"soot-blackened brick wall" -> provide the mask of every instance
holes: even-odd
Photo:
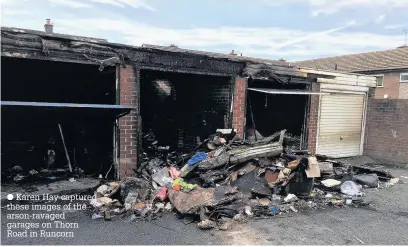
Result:
[[[196,104],[193,106],[188,107],[194,109],[194,112],[183,112],[184,119],[182,120],[185,122],[178,125],[181,127],[178,131],[178,142],[179,146],[187,149],[195,148],[197,145],[197,136],[199,136],[201,141],[208,137],[209,134],[213,134],[217,128],[225,128],[225,120],[227,121],[227,125],[230,117],[231,95],[231,83],[228,77],[218,77],[220,78],[206,79],[202,81],[198,81],[194,84],[189,85],[181,84],[179,86],[184,88],[177,90],[179,97],[181,90],[185,91],[186,88],[191,87],[187,92],[190,99],[179,98],[178,104]],[[203,119],[206,119],[207,126],[203,126]],[[184,107],[180,106],[180,110]]]
[[[233,100],[233,116],[232,127],[237,130],[237,134],[242,137],[244,133],[245,115],[246,98],[247,80],[238,76],[235,79],[234,99]]]
[[[364,154],[372,158],[384,161],[402,163],[408,163],[408,150],[407,146],[408,142],[408,100],[404,99],[373,99],[371,96],[368,103],[365,138],[365,143]]]
[[[119,156],[120,176],[122,177],[129,176],[133,175],[135,169],[137,165],[137,142],[138,137],[137,130],[139,121],[138,120],[138,110],[134,110],[129,114],[119,119],[120,139],[120,152]],[[127,68],[120,68],[120,104],[128,106],[138,106],[137,92],[139,87],[138,82],[138,71],[134,67],[127,65]]]
[[[308,150],[312,152],[316,152],[316,145],[318,125],[319,103],[320,96],[318,95],[311,95],[310,107],[309,109],[308,130]],[[312,91],[315,92],[320,92],[320,84],[318,83],[312,83]]]

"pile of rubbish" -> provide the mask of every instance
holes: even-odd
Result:
[[[293,150],[291,142],[285,142],[286,129],[259,140],[241,140],[232,129],[220,129],[203,142],[190,154],[178,154],[158,145],[154,138],[154,134],[150,133],[144,136],[149,148],[144,153],[144,160],[135,177],[128,177],[119,182],[110,182],[99,187],[95,193],[97,198],[90,202],[94,209],[93,218],[104,218],[108,220],[117,215],[130,215],[131,219],[153,219],[168,211],[176,211],[181,217],[193,218],[201,229],[217,228],[221,230],[230,230],[235,222],[245,222],[251,218],[260,218],[293,213],[300,211],[317,209],[322,207],[367,206],[363,199],[366,188],[388,187],[400,182],[387,172],[367,167],[346,164],[321,155],[314,155],[306,150]]]

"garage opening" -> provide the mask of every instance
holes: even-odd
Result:
[[[127,111],[118,106],[112,106],[115,102],[115,68],[107,68],[101,73],[97,66],[81,64],[26,59],[6,58],[2,57],[1,91],[2,103],[2,133],[1,137],[2,165],[2,178],[7,179],[15,179],[15,167],[20,167],[23,171],[18,174],[26,174],[33,170],[39,172],[43,170],[47,172],[68,168],[68,161],[62,139],[63,135],[69,159],[73,169],[87,175],[93,175],[106,174],[113,164],[113,124],[117,116]]]
[[[309,99],[308,84],[284,84],[267,81],[254,80],[249,82],[248,87],[246,114],[246,138],[252,141],[258,139],[269,136],[283,129],[287,130],[287,137],[284,141],[291,142],[285,144],[296,149],[306,149],[307,142],[306,138],[308,105],[309,105]]]
[[[231,126],[231,110],[232,88],[231,77],[221,76],[214,76],[176,73],[148,70],[142,70],[140,76],[141,113],[143,133],[154,133],[155,139],[160,146],[166,146],[170,149],[185,152],[191,151],[199,143],[207,138],[219,128],[227,128]],[[144,150],[147,144],[143,143]]]

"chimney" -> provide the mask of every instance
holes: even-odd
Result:
[[[238,55],[234,53],[236,52],[234,51],[233,49],[230,54],[231,55]]]
[[[53,24],[51,24],[51,19],[46,19],[46,22],[44,26],[45,30],[45,33],[51,35],[53,34]]]

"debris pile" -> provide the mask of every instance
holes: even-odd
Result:
[[[13,182],[19,184],[33,182],[38,182],[44,180],[48,181],[65,180],[71,177],[79,178],[85,177],[84,170],[78,167],[77,167],[71,172],[69,168],[64,168],[66,169],[61,168],[45,169],[46,168],[38,169],[25,170],[20,166],[17,165],[5,170],[3,176],[5,181],[9,182]]]
[[[223,230],[230,230],[235,222],[245,222],[251,218],[274,216],[327,207],[360,206],[368,205],[362,200],[366,188],[389,187],[399,182],[387,172],[363,166],[348,165],[325,156],[312,154],[305,150],[294,150],[296,138],[289,136],[287,141],[284,130],[258,140],[241,140],[233,130],[222,129],[197,146],[191,154],[179,154],[170,151],[169,147],[161,147],[154,139],[154,133],[143,136],[148,148],[144,152],[143,164],[137,171],[137,177],[128,177],[119,182],[108,183],[99,187],[96,193],[97,198],[90,202],[95,209],[94,218],[110,219],[112,215],[131,215],[131,219],[153,219],[159,216],[162,212],[174,210],[184,217],[193,217],[197,222],[197,226],[202,229],[217,228]]]

